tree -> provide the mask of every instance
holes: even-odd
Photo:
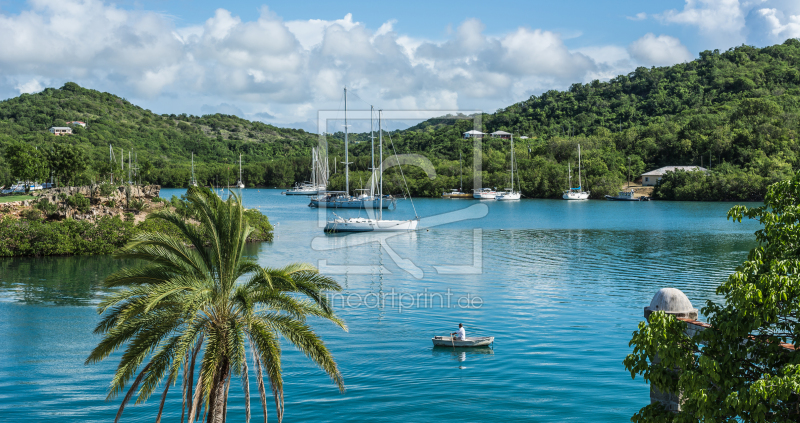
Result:
[[[265,382],[272,391],[279,421],[283,414],[283,390],[280,337],[287,340],[323,369],[340,389],[344,390],[343,379],[331,354],[305,320],[308,315],[329,320],[346,330],[344,323],[335,315],[323,291],[340,291],[340,286],[333,280],[319,274],[316,268],[303,263],[276,269],[259,267],[254,260],[243,256],[245,241],[253,229],[248,225],[239,198],[234,196],[225,201],[207,191],[190,189],[188,197],[197,226],[170,212],[156,213],[156,217],[174,225],[190,243],[189,247],[176,238],[159,232],[140,234],[116,255],[121,258],[135,258],[149,263],[117,271],[106,279],[105,286],[125,288],[103,302],[98,308],[103,317],[94,332],[105,335],[87,359],[87,364],[102,360],[127,343],[111,385],[109,398],[116,397],[133,377],[132,383],[119,408],[117,420],[134,393],[138,394],[137,403],[145,401],[166,377],[157,420],[160,420],[168,388],[181,378],[185,414],[190,422],[206,413],[208,422],[224,422],[232,376],[241,377],[249,422],[250,415],[248,349],[251,356],[266,422],[267,414]]]
[[[50,168],[54,173],[59,182],[67,182],[71,185],[72,181],[82,172],[87,168],[88,162],[86,155],[81,148],[67,144],[57,144],[53,145],[47,154]]]
[[[5,158],[11,171],[12,177],[25,181],[42,181],[46,179],[48,175],[48,169],[43,155],[39,150],[24,143],[15,143],[8,146],[5,153]]]
[[[800,420],[800,354],[794,347],[800,339],[800,227],[800,172],[790,180],[775,183],[768,188],[763,207],[734,206],[727,217],[739,222],[745,217],[759,220],[764,227],[755,233],[759,245],[749,253],[748,259],[716,291],[726,299],[724,305],[709,301],[703,311],[712,327],[690,338],[683,333],[686,324],[659,311],[651,315],[648,324],[641,322],[631,341],[634,351],[625,360],[624,364],[634,378],[637,373],[662,392],[680,392],[683,398],[680,412],[672,415],[656,403],[644,407],[633,417],[632,421],[737,421],[752,422]]]

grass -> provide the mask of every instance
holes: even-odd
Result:
[[[35,197],[28,195],[14,195],[12,196],[0,197],[0,203],[12,202],[19,201],[30,200],[35,198]]]

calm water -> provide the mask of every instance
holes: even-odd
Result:
[[[622,365],[631,336],[652,296],[662,286],[682,289],[698,308],[715,297],[714,290],[753,248],[754,222],[735,224],[724,219],[731,203],[634,203],[531,200],[509,203],[488,202],[488,209],[470,200],[419,199],[414,202],[419,216],[438,216],[440,225],[414,233],[380,238],[373,235],[325,236],[316,225],[326,215],[308,207],[306,198],[280,196],[277,190],[244,190],[245,204],[262,209],[276,226],[276,242],[252,246],[250,251],[262,265],[279,266],[298,261],[314,263],[345,286],[345,297],[335,299],[338,312],[348,323],[349,334],[318,321],[313,323],[337,359],[349,390],[340,395],[324,374],[293,349],[285,348],[286,421],[492,421],[509,417],[517,421],[625,421],[649,400],[648,387],[640,379],[632,380]],[[98,319],[94,305],[107,293],[99,286],[103,277],[125,264],[107,257],[70,258],[0,259],[0,415],[4,421],[112,421],[120,400],[104,401],[115,363],[113,359],[88,367],[82,363],[99,338],[91,333]],[[430,336],[455,331],[461,321],[469,334],[496,336],[495,348],[463,352],[431,347]],[[154,420],[158,396],[143,405],[125,409],[124,421]],[[229,407],[231,421],[243,421],[243,393],[235,383]],[[166,422],[180,419],[179,389],[172,389],[166,408]],[[415,214],[406,200],[387,216],[406,218]],[[162,196],[180,195],[182,190],[163,190]],[[336,211],[341,216],[357,215],[355,211]]]

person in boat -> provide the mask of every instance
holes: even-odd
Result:
[[[451,336],[455,336],[457,340],[464,340],[466,339],[465,330],[462,323],[459,323],[459,328],[457,332],[455,332],[451,333]]]

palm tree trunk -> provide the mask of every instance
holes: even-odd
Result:
[[[209,399],[209,408],[207,418],[207,423],[224,423],[225,400],[226,386],[230,370],[230,366],[228,360],[224,359],[217,370],[212,388],[211,395]]]

